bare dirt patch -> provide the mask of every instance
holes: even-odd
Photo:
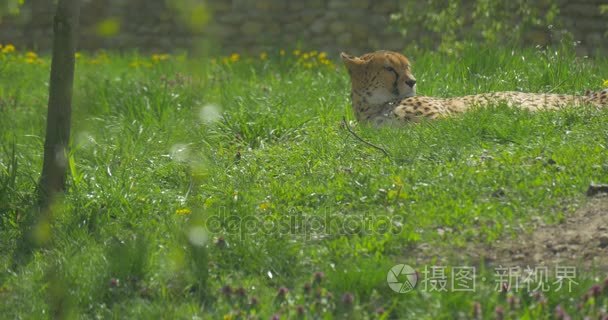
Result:
[[[608,197],[603,196],[591,199],[587,205],[577,211],[559,224],[541,226],[531,233],[523,235],[515,239],[507,239],[498,242],[486,251],[486,256],[489,262],[494,265],[500,264],[505,265],[517,264],[522,265],[526,264],[535,265],[576,265],[603,270],[608,270]]]
[[[484,264],[492,266],[554,266],[559,265],[576,266],[589,270],[608,272],[608,196],[603,194],[590,198],[586,205],[569,216],[562,223],[549,225],[540,225],[534,231],[522,234],[516,237],[506,237],[491,244],[472,244],[457,250],[452,249],[448,251],[442,249],[437,252],[428,248],[420,247],[418,262],[426,262],[439,259],[446,259],[452,262],[459,261],[467,261],[474,264]]]

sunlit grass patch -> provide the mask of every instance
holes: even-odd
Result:
[[[584,193],[590,182],[608,182],[607,110],[583,108],[533,114],[499,105],[448,119],[397,128],[370,128],[362,125],[352,128],[364,139],[387,150],[388,156],[360,142],[342,127],[341,118],[351,119],[348,76],[331,54],[319,51],[279,49],[252,55],[234,53],[217,57],[200,57],[177,53],[147,53],[81,52],[77,56],[69,191],[48,227],[51,246],[35,253],[29,263],[14,268],[21,228],[33,202],[41,159],[50,57],[16,48],[0,54],[0,267],[0,313],[12,318],[46,314],[61,305],[80,317],[189,318],[194,316],[233,319],[250,317],[419,318],[424,319],[510,316],[549,319],[558,311],[598,317],[606,306],[605,286],[591,287],[605,277],[599,270],[578,268],[573,291],[535,292],[496,289],[494,267],[467,260],[464,252],[456,262],[441,256],[420,260],[420,247],[447,248],[460,253],[470,244],[486,245],[531,231],[533,223],[557,224],[586,202]],[[600,89],[608,74],[608,61],[577,58],[568,51],[471,49],[459,60],[432,53],[411,55],[421,94],[447,96],[502,90],[574,93]],[[476,267],[477,287],[471,292],[417,290],[402,294],[394,292],[385,281],[393,265],[407,263],[420,273],[432,265]]]

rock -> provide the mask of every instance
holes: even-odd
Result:
[[[514,254],[513,257],[514,260],[522,261],[523,260],[526,258],[526,255],[522,253],[516,253],[518,254]]]
[[[263,30],[263,26],[261,23],[253,21],[246,21],[241,27],[240,29],[243,34],[248,35],[254,35],[258,34]]]
[[[602,35],[599,33],[590,33],[586,38],[587,44],[593,45],[597,45],[602,43],[603,39],[602,40]]]
[[[358,25],[352,25],[350,28],[350,30],[355,38],[365,38],[368,36],[368,32],[369,32],[365,26],[360,24]]]
[[[242,16],[237,13],[233,12],[228,13],[230,14],[221,15],[216,18],[217,21],[227,24],[239,23],[243,21],[242,18]]]
[[[350,8],[363,9],[367,9],[370,5],[370,1],[368,0],[354,0],[350,2]]]
[[[599,246],[600,248],[604,248],[608,247],[608,235],[604,234],[599,237]]]
[[[293,10],[298,11],[302,10],[306,8],[306,3],[303,1],[291,1],[289,2],[290,6],[290,10]]]
[[[215,24],[213,24],[208,26],[204,29],[204,33],[216,37],[229,37],[237,33],[237,31],[234,27],[228,26],[222,26]]]
[[[279,24],[275,23],[271,23],[267,24],[264,30],[267,35],[275,36],[279,34],[281,31],[281,27]]]
[[[307,24],[307,25],[312,23],[319,15],[319,13],[315,11],[311,10],[306,10],[302,12],[301,11],[300,17],[299,17],[302,22],[302,23]]]
[[[329,29],[333,34],[337,34],[341,33],[347,29],[347,25],[343,22],[339,20],[333,22],[329,25]]]
[[[283,1],[263,0],[258,0],[256,1],[255,2],[255,8],[261,10],[269,10],[278,11],[286,9],[287,5],[287,2]]]
[[[310,27],[311,31],[314,33],[321,33],[325,31],[327,27],[327,25],[323,19],[318,19],[312,23]]]
[[[352,35],[349,33],[341,33],[337,38],[337,43],[342,46],[346,46],[351,44],[352,40]]]
[[[370,8],[372,12],[381,13],[386,13],[388,14],[396,12],[399,10],[399,6],[397,2],[395,1],[387,1],[379,2],[381,1],[376,1]]]
[[[329,4],[328,5],[329,8],[332,9],[349,8],[350,4],[349,5],[349,1],[341,0],[330,0]]]
[[[592,183],[588,188],[586,194],[588,197],[592,197],[597,195],[600,194],[608,194],[608,184],[596,184]]]

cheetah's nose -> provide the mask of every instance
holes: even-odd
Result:
[[[406,84],[412,88],[413,88],[416,83],[416,80],[412,79],[405,81]]]

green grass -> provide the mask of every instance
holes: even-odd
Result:
[[[41,165],[48,84],[48,62],[28,65],[18,53],[0,55],[0,313],[9,318],[47,318],[57,315],[79,318],[211,318],[279,315],[283,318],[322,317],[448,319],[473,317],[476,307],[489,319],[502,307],[509,318],[551,319],[558,304],[572,315],[598,315],[607,305],[607,294],[582,301],[580,297],[605,274],[579,268],[573,292],[552,290],[539,296],[527,291],[503,293],[496,291],[494,267],[438,258],[418,265],[416,247],[422,244],[461,251],[470,243],[489,243],[528,231],[532,217],[539,216],[548,223],[557,223],[585,203],[584,192],[590,182],[608,182],[608,111],[583,108],[533,114],[500,106],[434,122],[380,130],[359,125],[353,129],[363,138],[389,151],[389,157],[359,142],[340,125],[343,116],[351,119],[348,76],[341,66],[307,66],[291,55],[223,63],[199,57],[172,56],[170,60],[134,67],[131,62],[150,60],[136,54],[85,55],[77,63],[68,194],[53,207],[52,220],[38,222],[33,237],[44,246],[25,259],[21,255],[24,224],[33,213],[34,191]],[[576,59],[569,50],[554,51],[482,49],[471,47],[458,59],[425,52],[412,54],[420,95],[451,96],[499,90],[570,93],[599,88],[608,73],[608,59]],[[389,269],[404,262],[422,272],[426,266],[475,266],[477,278],[475,292],[434,292],[420,288],[405,294],[394,293],[385,282]],[[452,228],[448,236],[438,234],[437,228]]]

